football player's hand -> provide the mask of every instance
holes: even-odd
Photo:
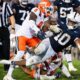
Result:
[[[58,33],[62,30],[57,26],[59,25],[51,25],[49,29],[50,30],[55,33]]]

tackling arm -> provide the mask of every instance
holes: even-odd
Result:
[[[77,38],[75,41],[75,43],[79,50],[80,50],[80,38]]]

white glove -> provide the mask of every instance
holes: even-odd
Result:
[[[61,29],[57,26],[59,25],[51,25],[49,29],[54,32],[57,33],[61,31]]]

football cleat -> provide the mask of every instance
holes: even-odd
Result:
[[[73,67],[69,67],[69,71],[77,71],[77,69],[72,66]]]
[[[3,80],[15,80],[17,79],[13,79],[11,76],[7,75],[5,76],[4,76]]]
[[[0,64],[11,64],[11,61],[9,60],[0,60]]]

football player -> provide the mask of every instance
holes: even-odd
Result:
[[[17,31],[21,26],[26,17],[33,7],[35,7],[35,5],[27,2],[29,1],[27,0],[19,0],[19,4],[13,4],[12,6],[12,10],[13,10],[16,22],[16,23],[15,27],[16,25],[15,31]]]
[[[76,0],[56,0],[58,1],[54,1],[53,5],[54,3],[54,10],[58,12],[58,24],[61,25],[66,25],[67,23],[67,15],[76,10],[79,9],[80,4],[79,0],[74,1]],[[63,26],[60,28],[64,29],[68,29],[63,27]],[[78,12],[79,12],[79,11],[78,10]]]
[[[21,27],[23,22],[25,19],[27,15],[31,10],[34,6],[35,8],[35,5],[31,3],[28,3],[28,0],[19,0],[19,4],[17,3],[13,3],[12,5],[12,9],[14,13],[15,21],[16,22],[15,27],[15,33],[12,33],[11,33],[10,37],[11,47],[10,45],[11,49],[11,53],[12,51],[15,52],[16,48],[15,50],[16,45],[15,42],[16,44],[15,38],[15,34],[16,33],[18,29],[20,29],[20,27]]]
[[[67,25],[67,15],[74,11],[76,11],[80,13],[79,9],[80,11],[80,4],[79,0],[74,1],[76,0],[56,0],[54,3],[54,7],[55,5],[54,10],[56,11],[57,9],[58,17],[58,24],[60,25]],[[66,49],[66,53],[68,54],[65,54],[66,58],[68,62],[69,70],[71,71],[75,71],[78,69],[74,68],[74,67],[72,63],[72,58],[70,53],[69,52],[68,53]],[[66,26],[65,27],[61,26],[59,27],[63,29],[68,29],[68,27]]]
[[[17,61],[21,59],[24,54],[26,50],[26,46],[33,47],[37,46],[38,42],[37,43],[36,38],[33,37],[36,36],[40,38],[44,38],[44,33],[40,31],[40,30],[36,25],[35,23],[37,18],[38,18],[39,15],[40,17],[39,13],[40,15],[40,10],[36,7],[32,9],[30,14],[28,14],[28,15],[24,22],[23,23],[21,28],[16,32],[16,36],[18,37],[18,50],[17,54],[14,58],[15,62],[17,59]],[[7,76],[10,76],[9,79],[10,77],[10,80],[12,79],[11,75],[13,71],[13,67],[11,65],[7,74]],[[27,52],[26,54],[28,54]]]
[[[42,30],[45,31],[43,29],[44,23],[45,25],[45,21],[47,21],[49,17],[51,13],[52,11],[53,13],[53,7],[52,7],[50,2],[48,2],[50,1],[46,2],[46,6],[43,2],[40,2],[38,5],[38,7],[41,13],[40,14],[40,15],[36,21],[37,26]],[[33,70],[32,73],[30,69],[30,73],[25,67],[25,69],[21,68],[27,73],[28,71],[28,74],[32,75],[30,76],[34,78],[35,73],[33,73],[37,71]],[[39,42],[41,41],[37,38],[35,39]],[[47,12],[47,10],[49,12],[49,16]],[[43,11],[44,9],[44,13]],[[46,23],[49,24],[47,22]],[[46,24],[45,26],[47,26]],[[43,8],[44,7],[46,8]],[[50,9],[49,10],[49,8],[50,8]],[[48,26],[49,26],[50,25],[48,25]]]

